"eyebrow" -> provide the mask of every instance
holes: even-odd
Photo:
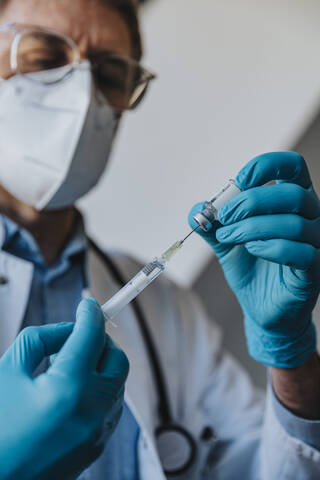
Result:
[[[100,48],[96,47],[98,48],[90,48],[87,53],[88,58],[92,57],[99,58],[104,59],[102,58],[107,58],[111,55],[115,55],[125,59],[125,58],[132,59],[126,55],[115,50],[111,50]]]

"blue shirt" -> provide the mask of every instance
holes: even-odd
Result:
[[[81,216],[79,219],[74,234],[55,264],[49,267],[45,262],[36,242],[30,234],[2,215],[1,219],[5,229],[5,238],[3,249],[9,253],[33,263],[34,267],[33,279],[28,302],[23,322],[23,328],[30,325],[38,325],[68,321],[74,321],[77,306],[83,296],[83,292],[87,287],[86,257],[87,241]],[[125,405],[121,419],[105,450],[99,459],[90,466],[79,478],[89,480],[135,480],[139,478],[138,470],[137,447],[139,431],[138,425],[127,406]],[[47,361],[40,365],[35,374],[41,373],[48,365]]]

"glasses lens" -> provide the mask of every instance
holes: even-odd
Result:
[[[75,52],[73,47],[65,38],[55,34],[38,31],[23,32],[18,45],[17,56],[17,68],[19,73],[27,75],[37,72],[52,70],[52,75],[47,75],[46,80],[48,83],[57,81],[66,75],[68,69],[64,67],[71,66],[75,59]],[[32,75],[33,79],[36,76]]]
[[[11,46],[14,36],[15,32],[10,29],[0,31],[0,78],[4,79],[9,78],[13,74],[11,69],[10,60],[10,54]]]
[[[148,81],[142,79],[144,72],[142,68],[138,63],[121,57],[111,55],[103,59],[93,59],[95,67],[94,71],[97,85],[107,99],[111,106],[120,111],[132,108],[137,103],[139,98],[145,91]]]

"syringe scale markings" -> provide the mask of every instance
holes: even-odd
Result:
[[[120,312],[127,305],[136,297],[165,270],[167,264],[176,252],[181,248],[183,241],[179,241],[174,244],[159,257],[146,264],[143,269],[139,271],[135,277],[134,277],[109,300],[101,307],[107,321],[112,321]]]

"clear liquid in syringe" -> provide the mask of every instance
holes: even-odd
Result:
[[[124,286],[110,299],[101,307],[107,322],[108,321],[112,321],[120,312],[127,305],[135,298],[163,272],[171,259],[183,245],[184,241],[175,242],[175,243],[159,257],[157,257],[146,265],[143,269]]]

